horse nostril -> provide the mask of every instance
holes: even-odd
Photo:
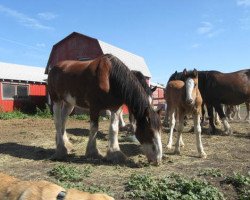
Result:
[[[193,102],[193,100],[191,99],[187,99],[186,101],[188,104],[192,104]]]

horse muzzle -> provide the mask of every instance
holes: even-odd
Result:
[[[186,103],[189,105],[193,105],[194,104],[194,100],[190,98],[188,99],[186,99]]]

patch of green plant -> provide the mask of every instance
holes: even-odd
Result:
[[[82,169],[81,170],[77,168],[70,166],[63,165],[59,165],[53,168],[53,169],[49,171],[49,175],[55,177],[58,181],[62,182],[66,182],[68,181],[73,182],[77,182],[83,180],[83,177],[89,177],[92,172],[91,168],[89,166]]]
[[[25,119],[29,117],[27,114],[25,114],[18,110],[14,110],[13,112],[0,112],[0,119],[4,120],[15,119]]]
[[[38,109],[40,108],[36,107],[36,112],[35,116],[37,117],[46,118],[51,118],[52,116],[50,108],[48,104],[46,104],[45,107],[45,109]]]
[[[202,181],[194,179],[189,179],[182,177],[178,175],[171,175],[164,178],[159,179],[155,179],[147,175],[139,175],[133,174],[130,178],[126,185],[126,189],[127,189],[129,197],[135,199],[156,200],[154,199],[161,200],[173,200],[177,199],[184,200],[223,200],[224,198],[222,193],[216,188],[211,185],[205,181]]]
[[[93,184],[91,185],[86,186],[88,185],[86,185],[82,182],[64,182],[64,181],[62,182],[58,181],[58,184],[64,188],[68,189],[73,188],[81,191],[93,193],[106,193],[110,195],[113,195],[111,191],[110,192],[110,188],[106,188],[105,186]]]
[[[220,170],[221,169],[211,168],[208,168],[200,170],[198,175],[201,176],[207,176],[218,177],[222,177],[223,175]]]
[[[89,115],[83,114],[79,115],[72,115],[71,118],[79,120],[89,120],[90,119]]]
[[[224,183],[231,184],[234,186],[239,196],[239,199],[242,200],[249,200],[250,198],[250,174],[246,175],[247,176],[242,175],[239,173],[235,173],[231,176],[228,176],[224,181]]]

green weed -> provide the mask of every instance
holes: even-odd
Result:
[[[156,200],[173,200],[177,199],[184,200],[223,200],[224,198],[222,193],[218,191],[218,189],[212,186],[208,182],[192,179],[188,179],[181,177],[178,175],[173,175],[160,179],[154,179],[148,175],[132,175],[126,185],[127,187],[129,197],[135,199]]]
[[[249,174],[245,176],[238,173],[234,173],[232,176],[228,176],[223,182],[227,184],[232,184],[235,188],[238,194],[240,200],[249,200],[250,198],[250,174]]]
[[[14,110],[13,112],[0,112],[0,119],[2,120],[17,119],[25,119],[29,117],[29,115],[25,114],[18,110]]]
[[[202,176],[207,176],[218,177],[222,177],[223,175],[220,170],[220,169],[211,168],[208,168],[200,170],[199,174],[197,175]]]
[[[66,181],[73,182],[77,182],[83,180],[83,177],[89,177],[92,172],[91,168],[89,166],[84,168],[83,170],[78,170],[80,169],[71,166],[59,165],[53,168],[53,169],[49,171],[49,175],[55,177],[58,181],[63,182],[68,182]]]

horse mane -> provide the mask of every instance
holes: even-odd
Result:
[[[110,73],[110,90],[111,94],[115,96],[116,98],[120,99],[128,106],[130,110],[134,115],[137,120],[142,119],[143,119],[145,112],[147,108],[152,109],[149,103],[147,94],[139,81],[128,68],[123,62],[116,57],[110,54],[106,54],[103,56],[108,58],[112,64],[112,65]]]
[[[133,75],[135,75],[138,80],[141,84],[147,94],[147,95],[152,96],[152,92],[149,86],[148,85],[147,81],[146,83],[146,79],[145,77],[141,72],[137,71],[132,71]]]

